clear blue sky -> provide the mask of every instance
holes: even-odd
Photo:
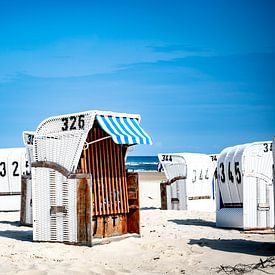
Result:
[[[198,1],[172,0],[163,1],[159,0],[74,1],[66,0],[29,1],[1,0],[0,5],[0,108],[1,115],[0,138],[1,147],[12,147],[23,146],[21,134],[23,130],[34,130],[43,119],[53,115],[96,109],[140,114],[142,118],[141,125],[152,137],[154,146],[137,146],[132,155],[154,155],[160,152],[189,152],[218,153],[225,147],[248,142],[272,139],[275,133],[275,1],[259,0]]]

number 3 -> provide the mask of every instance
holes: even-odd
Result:
[[[5,162],[1,162],[0,165],[1,167],[2,165],[2,171],[0,171],[0,175],[1,177],[5,177],[6,175],[6,166]]]
[[[68,118],[66,117],[64,118],[62,118],[62,122],[64,122],[64,126],[62,127],[62,131],[67,131],[68,129]]]
[[[224,163],[220,163],[221,173],[221,180],[224,184],[225,182],[225,178],[224,167]]]

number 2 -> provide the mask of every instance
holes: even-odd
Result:
[[[17,170],[18,170],[18,167],[19,165],[17,161],[13,161],[15,162],[12,162],[13,167],[14,165],[13,176],[19,176],[19,174]]]
[[[70,130],[76,130],[75,124],[76,122],[76,117],[75,116],[71,116],[70,119],[71,123],[72,121],[70,128]]]

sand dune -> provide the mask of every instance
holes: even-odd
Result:
[[[33,275],[40,274],[116,274],[217,274],[215,269],[221,265],[235,265],[239,263],[249,264],[258,262],[260,258],[265,259],[269,256],[275,255],[274,235],[244,234],[237,230],[219,229],[215,227],[215,213],[159,210],[160,204],[159,183],[165,176],[161,173],[141,173],[140,178],[141,224],[141,237],[129,237],[118,240],[95,245],[93,247],[75,246],[56,243],[32,243],[32,228],[19,226],[19,213],[0,213],[0,267],[0,274],[29,274]],[[272,271],[269,267],[266,271],[275,273],[275,267]],[[257,271],[252,274],[264,274]]]

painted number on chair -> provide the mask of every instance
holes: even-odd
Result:
[[[264,148],[264,152],[267,152],[272,151],[272,143],[265,143],[263,144]]]
[[[228,161],[227,171],[228,183],[229,181],[233,183],[234,183],[234,179],[236,179],[236,181],[239,185],[242,181],[241,176],[242,178],[240,168],[239,166],[241,164],[238,162],[234,162],[234,166],[229,162]],[[220,163],[219,167],[220,169],[220,179],[222,183],[225,183],[226,181],[226,176],[225,171],[226,167],[225,167],[224,163]]]
[[[11,166],[12,171],[12,175],[16,177],[19,177],[20,175],[18,169],[19,171],[19,165],[18,161],[13,161],[12,164],[12,168]],[[5,162],[0,162],[0,177],[5,177],[7,174],[7,167]],[[10,170],[9,168],[8,170]]]
[[[6,175],[6,163],[4,162],[0,162],[0,175],[1,177],[5,177]]]
[[[34,135],[28,135],[27,138],[27,144],[29,145],[33,145]]]
[[[62,131],[75,130],[85,129],[84,128],[85,124],[84,115],[80,115],[77,117],[78,116],[74,116],[66,117],[62,118],[63,125],[62,127]]]
[[[162,155],[162,161],[171,161],[172,163],[172,156],[170,155]]]
[[[213,161],[217,161],[217,156],[215,155],[210,155],[210,156],[212,160]]]

